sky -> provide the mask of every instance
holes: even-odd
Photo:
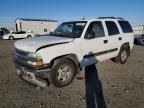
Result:
[[[52,19],[57,20],[60,22],[71,20],[74,20],[81,19],[84,17],[88,19],[92,18],[96,18],[100,16],[111,16],[122,17],[126,19],[131,23],[134,25],[140,24],[144,24],[144,0],[0,0],[0,28],[2,27],[6,27],[10,28],[14,27],[14,22],[16,19],[17,18],[37,18]]]

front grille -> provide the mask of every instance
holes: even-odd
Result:
[[[15,64],[23,66],[27,64],[28,58],[27,59],[28,52],[22,51],[18,49],[15,49],[14,54],[14,58],[13,59]]]
[[[22,62],[26,62],[28,59],[28,55],[27,57],[28,53],[29,52],[22,51],[18,49],[15,49],[14,55],[14,59],[18,60]]]
[[[15,53],[16,53],[20,55],[27,56],[28,52],[17,49],[15,49]]]

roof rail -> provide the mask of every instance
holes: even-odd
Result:
[[[118,17],[98,17],[98,19],[119,19],[124,20],[124,18]]]

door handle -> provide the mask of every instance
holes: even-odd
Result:
[[[122,37],[119,37],[118,40],[122,40]]]
[[[108,40],[104,40],[105,45],[107,42],[108,44]]]

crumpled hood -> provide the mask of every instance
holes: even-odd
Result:
[[[55,44],[69,42],[73,41],[73,38],[58,37],[56,36],[39,36],[41,37],[36,37],[25,39],[20,40],[15,42],[15,48],[17,48],[17,49],[29,52],[36,52],[37,49],[44,46]]]

